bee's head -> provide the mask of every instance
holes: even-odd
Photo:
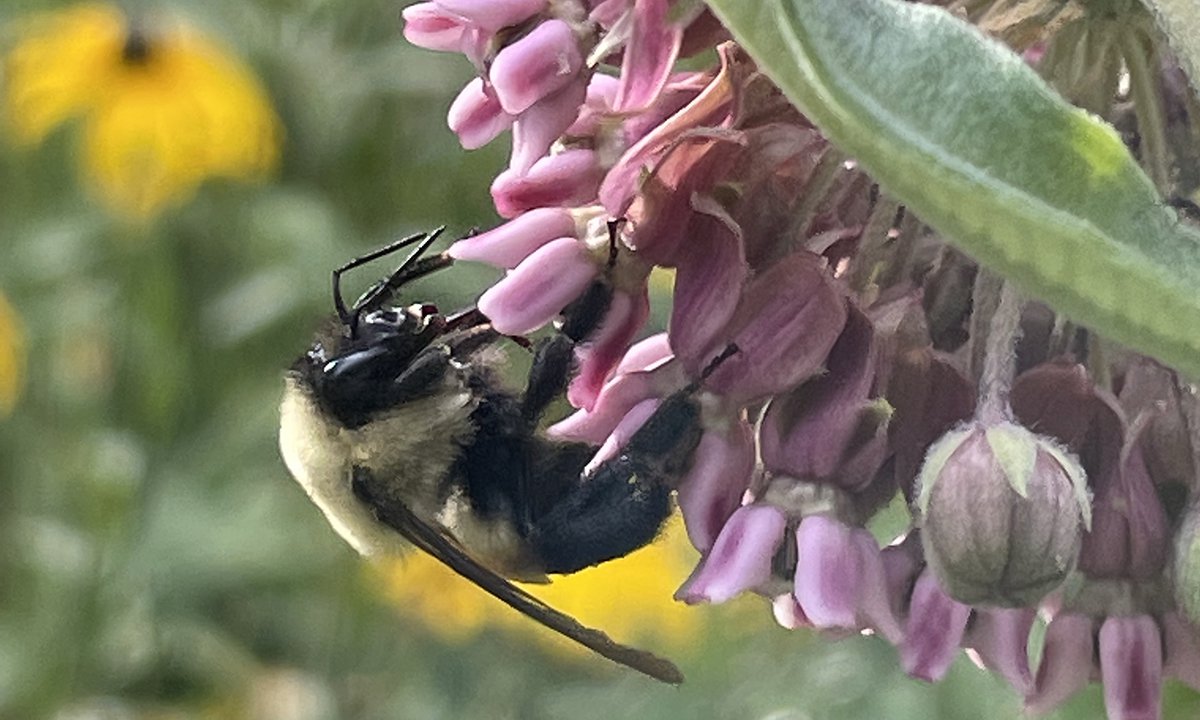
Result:
[[[440,228],[433,232],[405,238],[347,263],[333,271],[332,286],[335,315],[332,322],[293,366],[293,371],[331,413],[346,421],[361,422],[372,407],[363,398],[386,396],[384,390],[411,364],[415,357],[445,331],[445,319],[434,305],[424,304],[397,307],[390,304],[392,297],[404,284],[449,265],[453,261],[445,255],[421,257],[441,232]],[[373,285],[349,307],[341,295],[341,274],[413,244],[418,245],[393,272]]]

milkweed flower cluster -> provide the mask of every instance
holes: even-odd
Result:
[[[1102,353],[1103,341],[1017,292],[942,242],[826,140],[756,68],[701,5],[664,0],[433,0],[404,10],[406,38],[426,48],[463,53],[479,71],[450,107],[448,124],[469,150],[511,131],[513,153],[490,187],[496,210],[508,222],[451,246],[450,255],[508,270],[478,305],[503,333],[524,334],[548,324],[601,277],[615,292],[601,328],[580,351],[569,398],[576,411],[547,430],[556,437],[594,443],[607,458],[666,400],[683,387],[699,387],[704,432],[677,495],[690,539],[703,558],[675,595],[686,603],[720,603],[746,592],[763,595],[781,626],[878,634],[898,647],[901,666],[914,677],[936,682],[963,648],[1019,691],[1031,712],[1045,712],[1099,677],[1111,718],[1157,717],[1161,680],[1173,676],[1200,689],[1200,506],[1181,506],[1195,481],[1196,396],[1173,372],[1133,353]],[[648,316],[647,276],[657,266],[675,270],[668,332],[637,341]],[[909,532],[881,544],[867,525],[897,496],[913,513]],[[1039,612],[1049,620],[1041,663],[1030,668],[1028,646]],[[706,69],[677,71],[677,59],[714,46],[716,61]],[[731,344],[739,350],[708,373]]]
[[[20,23],[18,40],[5,57],[4,115],[12,137],[18,145],[33,146],[42,142],[55,128],[74,118],[83,119],[81,173],[108,208],[129,219],[144,220],[191,197],[201,182],[214,177],[254,181],[264,179],[278,166],[282,129],[262,85],[246,66],[209,38],[186,24],[133,20],[113,5],[89,2],[25,19]]]

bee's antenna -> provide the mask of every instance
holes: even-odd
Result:
[[[352,308],[352,325],[356,325],[358,318],[362,314],[376,309],[389,299],[394,292],[406,283],[452,265],[454,260],[445,254],[425,258],[421,257],[436,240],[444,229],[444,225],[431,232],[389,276],[375,284],[359,297]]]
[[[342,274],[397,251],[414,243],[429,239],[429,233],[419,233],[395,241],[383,247],[361,256],[355,258],[332,271],[332,285],[334,305],[339,319],[344,325],[350,325],[355,318],[345,304],[340,289],[340,279]],[[442,231],[445,227],[434,230],[434,237]]]

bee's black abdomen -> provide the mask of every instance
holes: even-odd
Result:
[[[530,543],[548,573],[571,573],[628,554],[654,541],[672,510],[671,487],[665,478],[654,476],[653,470],[627,455],[601,465],[598,471],[535,523],[529,536]]]

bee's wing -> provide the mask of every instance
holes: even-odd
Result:
[[[477,562],[446,531],[424,522],[405,506],[397,504],[387,509],[385,522],[393,527],[412,543],[485,591],[521,613],[599,654],[604,657],[666,683],[679,684],[684,680],[681,671],[670,661],[650,653],[617,643],[601,631],[584,626],[571,617],[554,609]]]

